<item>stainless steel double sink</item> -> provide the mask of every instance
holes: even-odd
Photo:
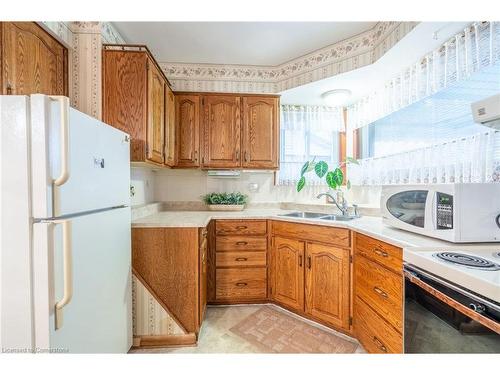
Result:
[[[331,221],[348,221],[352,220],[356,218],[355,216],[351,216],[335,215],[322,213],[308,212],[304,212],[296,211],[298,212],[293,212],[286,214],[281,214],[277,216],[289,217],[309,219],[317,219]]]

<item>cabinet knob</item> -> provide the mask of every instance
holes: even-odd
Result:
[[[381,350],[384,352],[387,352],[387,349],[385,345],[375,336],[374,335],[372,340],[374,341],[374,342],[379,348]]]
[[[12,85],[9,83],[8,82],[6,89],[6,94],[8,95],[12,95],[13,91]]]
[[[386,292],[379,288],[375,286],[374,288],[373,286],[373,290],[378,294],[384,298],[388,298],[388,294]]]

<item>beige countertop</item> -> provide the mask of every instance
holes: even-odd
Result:
[[[197,211],[161,211],[132,221],[132,228],[165,227],[204,227],[213,219],[268,219],[335,227],[347,228],[403,248],[415,247],[438,248],[460,248],[465,245],[456,244],[420,235],[388,226],[383,223],[381,217],[373,217],[367,216],[352,220],[348,222],[332,222],[319,219],[308,219],[285,217],[279,215],[291,212],[290,210],[285,210],[277,208],[252,208],[237,212]],[[474,245],[468,244],[467,247],[481,247],[486,246],[480,244]]]

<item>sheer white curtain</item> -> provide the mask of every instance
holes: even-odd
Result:
[[[495,82],[500,76],[500,25],[496,22],[483,22],[473,24],[397,76],[382,88],[374,92],[348,108],[348,122],[351,129],[367,126],[377,126],[376,122],[396,111],[405,111],[408,106],[434,100],[439,92],[446,96],[448,88],[455,90],[470,78],[484,73],[483,77],[490,75],[489,82],[477,80],[471,87],[467,87],[480,95],[486,93],[488,84],[498,93],[500,88]],[[484,129],[474,134],[440,143],[434,141],[426,146],[404,152],[387,152],[388,155],[363,159],[358,166],[350,165],[348,173],[352,184],[365,185],[465,182],[500,182],[500,132]],[[467,95],[466,91],[461,91],[460,99],[478,100],[472,95]],[[402,122],[396,125],[404,128],[406,123]],[[464,103],[466,110],[470,112],[468,104]],[[390,148],[390,141],[386,147]]]
[[[347,108],[349,127],[355,129],[365,126],[391,113],[429,96],[467,78],[472,74],[500,62],[500,22],[483,22],[473,24],[427,55],[395,76],[382,87]]]
[[[492,131],[444,143],[397,154],[376,158],[369,158],[360,160],[358,165],[349,165],[349,177],[352,184],[364,185],[409,184],[432,183],[477,182],[500,182],[500,131]]]
[[[280,168],[278,176],[278,185],[295,185],[300,177],[300,169],[305,162],[314,158],[318,161],[323,160],[332,165],[339,162],[339,132],[345,132],[342,108],[335,107],[291,105],[281,105],[281,112]],[[323,183],[311,173],[307,183],[311,185],[318,185]]]

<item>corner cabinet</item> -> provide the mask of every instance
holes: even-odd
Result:
[[[255,96],[251,97],[242,97],[243,126],[242,131],[242,152],[243,156],[242,167],[250,169],[278,169],[279,165],[279,99],[274,97],[262,97]]]
[[[7,95],[26,95],[38,93],[49,95],[68,95],[68,56],[67,49],[35,22],[0,22],[0,94]]]
[[[172,121],[167,117],[169,113],[166,106],[168,102],[168,81],[147,48],[143,46],[111,45],[103,45],[103,104],[103,121],[108,124],[130,134],[131,138],[131,162],[146,162],[158,165],[169,164],[165,156],[171,153],[166,142],[166,126]]]
[[[351,332],[351,282],[351,264],[350,231],[346,229],[314,225],[301,224],[273,221],[272,226],[271,275],[271,299],[284,306],[302,315],[346,332]]]

